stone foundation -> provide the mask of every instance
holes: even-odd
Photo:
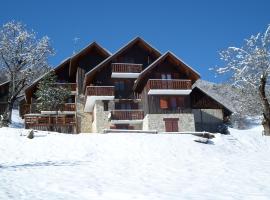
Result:
[[[179,119],[178,122],[178,130],[179,132],[183,132],[187,131],[189,132],[193,132],[195,131],[195,127],[194,116],[192,113],[183,113],[179,114],[147,114],[144,119],[143,122],[143,130],[155,130],[159,132],[164,132],[166,131],[165,126],[164,118],[175,118]]]

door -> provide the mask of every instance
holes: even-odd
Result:
[[[165,128],[165,132],[176,132],[180,131],[178,129],[178,123],[179,119],[177,118],[164,118]]]

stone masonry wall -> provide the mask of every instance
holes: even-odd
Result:
[[[101,100],[97,100],[94,107],[93,114],[94,120],[92,124],[92,131],[95,133],[102,133],[104,129],[109,129],[110,125],[109,119],[110,111],[111,110],[114,108],[114,102],[109,100],[108,111],[104,111],[103,101]]]
[[[91,113],[84,112],[84,96],[81,96],[76,98],[76,109],[77,121],[77,125],[78,133],[82,133],[80,132],[87,133],[91,133],[92,131],[92,117]]]
[[[179,119],[178,124],[178,131],[181,132],[188,131],[193,132],[195,131],[195,127],[194,116],[192,113],[183,113],[179,114],[147,114],[144,119],[143,124],[143,130],[156,130],[159,132],[165,132],[165,123],[163,119],[166,118],[177,118]]]

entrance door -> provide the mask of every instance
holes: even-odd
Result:
[[[178,132],[178,123],[179,119],[177,118],[164,118],[165,126],[165,131],[168,132]]]

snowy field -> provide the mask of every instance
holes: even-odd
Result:
[[[0,200],[8,199],[25,200],[33,199],[66,200],[82,199],[89,200],[127,200],[131,199],[142,200],[163,200],[196,199],[218,200],[227,199],[263,200],[270,199],[270,137],[261,137],[261,126],[245,131],[231,130],[232,136],[217,135],[212,144],[200,144],[193,141],[197,137],[190,135],[160,134],[161,135],[141,134],[90,134],[70,135],[42,132],[38,132],[33,140],[28,139],[24,136],[27,132],[23,129],[9,128],[0,128]]]

